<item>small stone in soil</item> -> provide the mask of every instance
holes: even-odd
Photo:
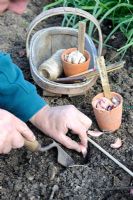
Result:
[[[53,180],[55,177],[57,173],[57,168],[52,164],[50,164],[48,168],[48,175],[50,180]]]
[[[54,197],[55,191],[56,193],[59,189],[59,186],[58,185],[54,185],[52,189],[52,192],[50,196],[49,200],[52,200]]]

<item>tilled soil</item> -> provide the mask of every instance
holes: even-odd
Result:
[[[57,163],[57,154],[54,149],[46,153],[32,153],[24,148],[18,150],[14,150],[8,155],[0,155],[0,199],[5,200],[9,199],[14,200],[20,199],[25,200],[37,200],[39,199],[46,200],[50,199],[51,192],[54,185],[59,187],[55,194],[53,199],[58,200],[121,200],[128,200],[133,199],[130,189],[133,183],[131,176],[130,176],[93,146],[89,143],[89,149],[87,158],[85,161],[81,155],[73,151],[64,148],[68,154],[72,156],[76,164],[75,166],[65,169]],[[112,90],[121,94],[124,99],[124,104],[122,124],[120,129],[114,134],[105,134],[96,139],[92,138],[120,161],[132,170],[133,170],[133,73],[133,58],[131,50],[125,56],[126,63],[124,69],[109,74],[109,77]],[[33,1],[29,5],[26,13],[21,16],[16,15],[10,12],[6,12],[3,16],[0,16],[0,49],[11,54],[15,63],[19,65],[23,71],[26,78],[33,83],[30,73],[29,64],[25,54],[25,44],[27,27],[32,20],[42,9],[43,5],[46,5],[48,1]],[[102,90],[99,78],[96,84],[88,92],[85,96],[75,97],[52,97],[46,98],[47,102],[52,106],[68,104],[74,104],[77,108],[88,116],[93,120],[92,130],[99,130],[95,120],[91,105],[91,99]],[[29,124],[41,143],[46,144],[50,142],[48,138],[40,133],[36,128]],[[119,137],[123,140],[123,146],[119,149],[111,149],[110,144],[116,139],[114,138]],[[115,51],[108,49],[105,51],[106,60],[110,60],[116,53]],[[120,33],[114,40],[120,41]],[[40,94],[42,94],[42,90],[37,87]]]

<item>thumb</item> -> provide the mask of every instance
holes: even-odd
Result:
[[[73,140],[69,137],[65,135],[61,136],[63,137],[60,137],[58,141],[63,145],[69,149],[72,149],[78,151],[76,152],[81,152],[81,145],[77,143],[77,142]]]
[[[18,119],[17,126],[18,127],[16,127],[19,132],[19,134],[20,132],[22,136],[26,139],[30,141],[34,141],[36,139],[34,134],[33,133],[25,123]]]

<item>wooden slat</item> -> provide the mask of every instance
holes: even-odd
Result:
[[[103,56],[102,56],[97,59],[98,65],[98,69],[99,71],[102,84],[104,95],[106,98],[111,99],[111,94],[109,82],[107,72],[107,70],[105,65],[105,61]]]
[[[78,38],[78,51],[84,55],[85,43],[85,37],[86,27],[86,23],[80,21],[79,23]]]

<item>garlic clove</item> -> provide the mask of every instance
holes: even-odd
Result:
[[[120,103],[120,101],[119,97],[116,96],[112,98],[112,102],[116,108]]]
[[[104,132],[98,131],[92,131],[88,130],[87,133],[89,135],[93,136],[94,137],[98,137],[102,135],[103,133],[104,135]]]
[[[115,142],[110,145],[111,147],[112,148],[117,149],[121,147],[122,145],[122,140],[120,138],[116,138]]]
[[[80,56],[82,57],[80,58],[79,63],[84,63],[86,60],[84,56]]]
[[[101,98],[96,100],[97,101],[96,105],[96,109],[97,108],[101,110],[104,110],[102,109],[107,110],[111,110],[113,107],[113,103],[108,99],[104,97]]]
[[[70,56],[68,56],[67,61],[68,62],[72,63],[72,57]]]
[[[78,64],[79,62],[79,57],[75,56],[73,56],[73,64]]]
[[[67,61],[68,61],[68,55],[64,55],[64,60]]]

